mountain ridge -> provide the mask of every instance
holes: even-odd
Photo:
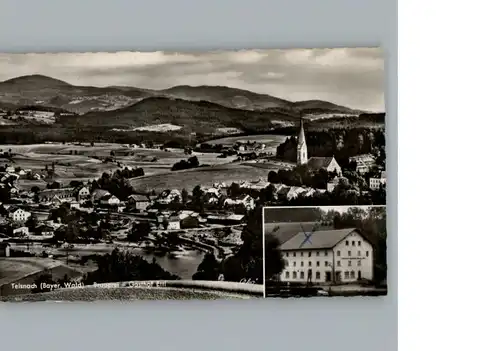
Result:
[[[158,90],[141,88],[130,86],[110,86],[102,87],[73,85],[62,80],[38,74],[16,77],[0,82],[0,101],[5,104],[22,105],[34,105],[38,104],[61,108],[77,113],[84,113],[97,110],[113,110],[131,105],[144,98],[158,96],[194,101],[207,101],[227,107],[248,110],[267,110],[277,109],[295,116],[317,109],[319,105],[323,111],[331,111],[336,113],[357,114],[364,112],[321,100],[290,101],[267,94],[258,93],[248,90],[224,86],[218,86],[202,85],[198,86],[186,85],[180,85]]]

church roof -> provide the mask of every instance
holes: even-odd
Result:
[[[300,129],[298,139],[298,145],[305,143],[305,136],[303,120],[301,117],[300,124]]]
[[[336,160],[332,157],[310,157],[307,164],[310,168],[314,169],[318,169],[327,168],[332,162],[333,160],[336,164]]]

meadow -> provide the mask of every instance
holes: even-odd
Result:
[[[168,189],[184,189],[191,191],[196,185],[205,186],[210,186],[218,182],[224,182],[229,185],[233,182],[248,181],[262,179],[266,180],[271,167],[258,167],[248,163],[233,163],[228,164],[212,166],[173,172],[169,171],[157,174],[135,178],[131,180],[131,184],[136,190],[143,191],[148,191],[155,190],[156,192]]]
[[[180,189],[184,188],[192,190],[196,185],[211,185],[216,182],[228,182],[244,180],[256,180],[260,178],[266,179],[269,171],[279,166],[271,164],[243,163],[235,162],[236,156],[219,158],[217,153],[206,153],[194,152],[190,155],[186,155],[182,149],[169,149],[165,150],[142,148],[132,148],[124,145],[108,143],[91,145],[59,144],[10,145],[1,145],[2,152],[10,151],[12,155],[11,159],[5,158],[0,164],[29,169],[34,173],[42,173],[46,166],[50,167],[55,162],[55,175],[53,179],[67,185],[71,180],[87,181],[100,177],[103,172],[111,173],[123,167],[134,168],[139,167],[144,169],[145,175],[141,177],[131,179],[131,184],[139,191],[161,190],[176,188]],[[170,171],[175,163],[193,156],[197,156],[200,165],[207,166],[183,171]],[[22,177],[19,181],[19,187],[23,189],[29,189],[34,186],[45,188],[47,180],[32,180]],[[261,140],[268,145],[274,145],[280,141],[276,136],[262,136]],[[228,144],[234,140],[252,140],[256,137],[238,137],[236,138],[225,138]],[[102,162],[105,158],[110,157],[113,153],[113,162]]]

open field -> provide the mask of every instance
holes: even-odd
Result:
[[[85,182],[90,179],[98,178],[105,172],[111,173],[122,167],[135,168],[139,167],[144,169],[145,177],[158,175],[161,179],[165,173],[171,173],[170,169],[175,163],[193,156],[197,157],[200,164],[214,166],[226,164],[232,162],[236,157],[218,158],[216,153],[201,153],[195,152],[190,155],[185,155],[182,149],[171,149],[165,150],[141,148],[132,148],[118,144],[96,144],[92,146],[64,144],[36,144],[34,145],[3,145],[1,150],[6,151],[10,149],[13,155],[12,160],[4,159],[0,163],[28,169],[35,173],[43,172],[46,166],[51,166],[52,162],[56,163],[54,180],[62,182],[66,185],[72,180],[80,180]],[[46,182],[42,180],[29,180],[22,177],[19,181],[19,187],[23,189],[29,189],[34,186],[45,188]],[[106,163],[94,157],[103,159],[111,155],[113,152],[115,161]]]
[[[274,168],[264,167],[258,167],[248,164],[233,163],[233,164],[220,165],[211,167],[204,167],[200,168],[174,172],[166,172],[149,176],[138,177],[131,180],[131,184],[135,189],[143,191],[155,189],[156,192],[167,189],[180,189],[184,188],[191,191],[196,185],[205,186],[209,186],[217,182],[224,182],[228,184],[239,181],[246,181],[257,180],[260,178],[267,180],[268,172]]]

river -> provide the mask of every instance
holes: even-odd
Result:
[[[150,262],[155,258],[157,262],[162,268],[171,273],[177,275],[183,279],[191,279],[192,275],[197,271],[197,268],[203,259],[204,255],[203,251],[183,248],[174,252],[175,258],[168,255],[160,256],[144,252],[144,250],[138,247],[125,247],[111,244],[99,243],[101,244],[77,245],[67,253],[71,256],[86,256],[96,254],[104,254],[109,253],[117,247],[130,252],[134,254],[139,255]],[[49,254],[60,255],[66,255],[66,250],[54,247],[45,247],[39,243],[32,243],[28,246],[31,253],[40,254],[44,251]],[[11,243],[12,250],[27,251],[27,244]]]

